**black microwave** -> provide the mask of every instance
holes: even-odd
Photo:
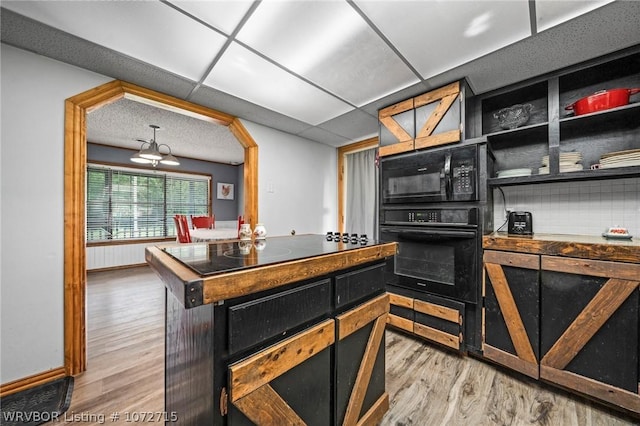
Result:
[[[437,150],[421,151],[381,159],[380,165],[381,177],[381,200],[383,204],[403,203],[401,204],[459,201],[478,201],[478,144]]]

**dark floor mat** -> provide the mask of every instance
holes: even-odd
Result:
[[[59,417],[69,408],[73,386],[73,377],[66,377],[27,390],[8,395],[0,399],[0,425],[7,426],[39,425],[54,420]]]

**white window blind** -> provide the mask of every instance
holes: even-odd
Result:
[[[86,234],[87,242],[171,237],[176,235],[173,216],[177,214],[194,215],[209,215],[210,177],[157,171],[149,172],[132,169],[89,164],[87,170],[86,222],[87,230]]]

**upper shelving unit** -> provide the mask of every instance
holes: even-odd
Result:
[[[640,176],[640,94],[631,95],[628,105],[576,116],[570,106],[579,100],[603,90],[640,88],[640,45],[621,52],[545,76],[527,81],[469,99],[470,109],[476,113],[468,117],[468,140],[486,140],[495,157],[494,174],[487,182],[492,186],[515,185],[578,180],[610,179],[634,176]],[[500,110],[518,104],[531,104],[531,111],[528,121],[513,129],[502,129],[497,117]],[[531,171],[530,175],[498,178],[496,173],[520,168],[524,175]],[[638,150],[638,154],[620,154],[612,159],[612,153]]]

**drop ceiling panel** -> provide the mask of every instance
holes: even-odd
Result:
[[[355,105],[360,106],[417,82],[418,78],[347,2],[325,1],[307,1],[303,2],[262,2],[237,35],[237,39],[287,68]]]
[[[238,97],[313,125],[323,122],[353,109],[353,107],[328,94],[277,66],[234,42],[229,47],[204,82],[207,85],[227,93],[232,93]]]
[[[536,20],[538,32],[543,31],[552,27],[602,6],[613,1],[613,0],[570,1],[544,0],[536,0]]]
[[[253,2],[251,1],[238,0],[224,1],[220,0],[214,1],[208,1],[172,0],[171,3],[188,13],[198,18],[228,35],[231,34],[250,7]]]
[[[166,5],[159,2],[115,1],[111,2],[95,1],[88,2],[72,1],[68,2],[54,1],[3,1],[2,6],[31,18],[111,49],[198,82],[225,41],[225,37]]]
[[[499,49],[531,35],[528,0],[497,1],[409,1],[377,2],[356,0],[356,3],[373,22],[420,73],[422,77],[426,79]]]

